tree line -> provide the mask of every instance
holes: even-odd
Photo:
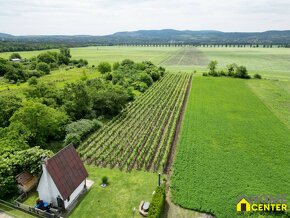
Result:
[[[100,46],[130,46],[153,47],[182,47],[186,46],[203,47],[236,47],[240,48],[244,47],[257,48],[270,48],[274,47],[283,48],[290,48],[290,44],[280,43],[282,44],[241,44],[237,43],[233,44],[229,43],[211,43],[207,44],[203,43],[169,43],[171,42],[163,43],[136,43],[132,42],[132,43],[128,42],[124,43],[111,43],[107,42],[101,43],[88,43],[84,42],[76,43],[72,43],[60,42],[62,43],[54,42],[41,42],[37,43],[33,42],[17,42],[11,41],[1,42],[0,40],[0,52],[10,52],[29,51],[44,50],[53,49],[57,49],[61,47],[71,47],[69,48],[77,47]]]
[[[246,67],[241,65],[242,66],[240,66],[235,63],[234,63],[227,65],[226,70],[217,70],[217,68],[218,62],[215,60],[213,60],[209,63],[208,67],[209,71],[208,73],[203,73],[203,76],[223,77],[229,77],[245,79],[250,79],[252,78],[248,73],[248,71]],[[257,79],[262,79],[262,76],[259,74],[254,74],[253,78]]]
[[[71,56],[69,48],[61,48],[59,52],[54,52],[50,51],[41,53],[37,56],[29,59],[23,59],[19,53],[12,53],[8,61],[0,57],[0,77],[2,76],[10,83],[22,83],[33,77],[34,79],[49,74],[51,70],[55,70],[59,68],[59,67],[71,65],[71,66],[82,67],[87,65],[88,63],[87,61],[82,59],[78,60],[71,60]]]
[[[28,87],[19,96],[15,92],[7,91],[0,93],[0,157],[1,161],[0,174],[0,180],[1,186],[8,192],[2,192],[9,195],[9,184],[15,185],[15,182],[11,183],[15,175],[25,168],[24,162],[18,170],[9,171],[10,176],[5,179],[6,173],[4,169],[9,168],[12,163],[8,159],[22,151],[30,151],[33,147],[35,152],[44,151],[40,149],[56,151],[66,144],[73,143],[77,146],[90,133],[96,130],[102,126],[102,121],[110,119],[120,113],[127,104],[135,99],[139,95],[144,92],[164,75],[166,69],[156,66],[148,61],[137,63],[127,59],[121,62],[117,62],[112,65],[106,62],[102,62],[94,69],[100,72],[101,76],[90,79],[84,76],[78,81],[72,83],[68,83],[63,87],[58,87],[53,84],[40,82],[37,78],[32,82],[28,83]],[[52,63],[56,63],[54,58],[56,54],[46,52],[35,59],[37,65],[39,60],[49,66]],[[58,55],[68,53],[63,57],[68,57],[69,50],[58,53]],[[66,63],[70,63],[73,61],[65,59]],[[14,54],[12,58],[20,57]]]

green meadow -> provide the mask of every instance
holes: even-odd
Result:
[[[183,207],[213,214],[218,217],[239,217],[235,210],[237,201],[241,195],[282,194],[288,194],[288,203],[290,199],[290,177],[289,173],[290,169],[289,147],[290,141],[290,130],[249,88],[246,81],[239,79],[195,77],[193,81],[189,100],[188,100],[177,147],[173,170],[173,175],[171,179],[171,193],[173,202]]]
[[[75,82],[83,78],[87,78],[89,79],[94,78],[100,76],[100,74],[96,69],[84,68],[79,69],[79,68],[68,69],[62,68],[63,69],[53,71],[48,75],[43,76],[38,79],[39,82],[47,83],[52,85],[56,85],[58,87],[62,87],[67,83]],[[28,87],[28,83],[27,82],[19,84],[12,84],[8,83],[2,78],[0,78],[0,93],[3,93],[12,92],[20,96],[22,96],[24,92]]]
[[[140,61],[149,60],[156,64],[166,67],[169,70],[179,72],[179,71],[194,72],[195,70],[200,74],[207,71],[207,65],[212,60],[217,60],[219,64],[219,69],[223,69],[229,64],[234,62],[240,65],[245,65],[248,69],[250,74],[258,73],[267,78],[285,80],[290,80],[290,63],[289,59],[290,55],[290,48],[279,48],[275,47],[271,48],[253,48],[247,47],[243,48],[233,47],[174,47],[141,47],[109,46],[96,46],[94,47],[71,48],[71,52],[73,59],[87,59],[90,65],[96,65],[103,61],[107,61],[111,63],[125,59],[131,59],[135,61]],[[33,51],[29,52],[19,52],[22,57],[27,58],[37,55],[43,51]],[[8,59],[11,53],[0,53],[0,57]]]

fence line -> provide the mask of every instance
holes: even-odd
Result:
[[[25,213],[27,213],[34,216],[42,218],[54,218],[59,217],[54,214],[52,212],[52,214],[45,211],[40,210],[36,208],[23,204],[19,202],[15,201],[15,204],[10,203],[2,200],[0,200],[0,204],[4,205],[4,206],[19,210]]]

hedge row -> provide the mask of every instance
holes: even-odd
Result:
[[[162,184],[159,188],[159,185],[156,189],[151,201],[148,214],[148,218],[157,218],[161,217],[161,214],[164,206],[165,200],[165,184]]]

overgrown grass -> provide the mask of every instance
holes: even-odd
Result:
[[[139,205],[142,200],[151,201],[153,191],[155,190],[158,180],[158,175],[154,173],[143,172],[139,171],[133,171],[129,173],[123,172],[115,169],[99,168],[91,166],[86,166],[89,174],[89,178],[95,182],[90,190],[69,216],[73,218],[88,217],[100,217],[104,218],[121,217],[132,217],[132,211],[134,207],[136,208],[135,217],[140,217],[138,210]],[[101,179],[103,176],[107,176],[109,185],[105,188],[101,188]]]
[[[281,121],[287,125],[290,130],[290,82],[288,81],[282,81],[260,80],[250,80],[246,82],[248,83],[247,84],[251,89],[265,104]]]
[[[36,204],[37,199],[39,198],[38,193],[36,190],[31,192],[30,192],[27,197],[23,202],[23,204],[28,205],[34,207]]]
[[[61,69],[53,71],[48,75],[43,76],[38,79],[38,82],[42,82],[55,85],[58,87],[63,87],[67,83],[75,82],[83,78],[92,79],[90,78],[95,78],[100,76],[100,74],[96,69],[90,68],[77,68],[69,69],[61,68]],[[12,92],[21,96],[23,96],[24,90],[28,87],[28,83],[27,82],[19,84],[11,84],[7,82],[2,78],[0,78],[0,94],[3,93]]]
[[[184,117],[175,159],[173,174],[171,178],[171,192],[173,201],[183,207],[214,214],[218,217],[238,217],[236,210],[236,203],[241,195],[282,194],[288,194],[287,199],[290,203],[290,159],[289,154],[290,132],[286,125],[279,120],[246,85],[246,81],[238,79],[222,78],[209,78],[195,77],[193,81],[191,92]]]

